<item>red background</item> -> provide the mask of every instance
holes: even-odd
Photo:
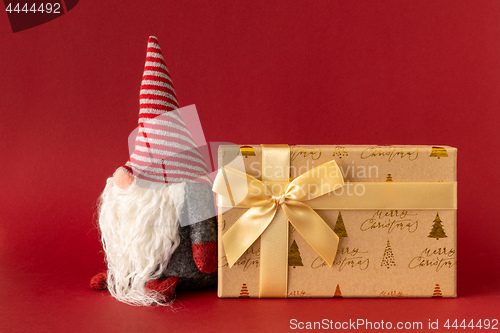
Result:
[[[1,110],[0,245],[0,331],[158,331],[189,329],[210,331],[235,329],[288,330],[290,318],[301,320],[364,318],[391,321],[497,318],[500,309],[498,224],[498,138],[500,99],[500,3],[496,1],[303,1],[158,1],[154,4],[129,1],[81,1],[72,11],[48,23],[13,35],[6,15],[0,13],[0,106]],[[416,144],[451,145],[459,148],[459,196],[458,229],[459,235],[458,298],[397,300],[366,299],[314,300],[218,300],[215,290],[180,293],[174,311],[162,308],[136,308],[117,302],[105,292],[92,292],[87,285],[91,276],[105,267],[95,222],[95,204],[108,176],[128,159],[127,136],[137,123],[138,93],[144,63],[147,37],[157,35],[174,81],[181,106],[196,104],[207,140],[240,143],[361,144]]]

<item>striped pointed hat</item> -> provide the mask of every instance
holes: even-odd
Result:
[[[138,132],[135,142],[135,150],[123,168],[138,178],[147,181],[162,183],[176,183],[190,181],[206,182],[210,183],[207,166],[186,125],[182,119],[172,81],[156,37],[150,36],[148,42],[147,53],[140,93],[140,109],[138,123]]]

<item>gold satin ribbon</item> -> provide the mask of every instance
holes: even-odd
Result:
[[[457,209],[457,182],[347,182],[344,187],[336,191],[328,193],[320,197],[304,202],[314,210],[442,210]],[[218,198],[218,207],[232,208],[248,208],[250,207],[230,201],[231,196],[224,196],[220,195]]]
[[[337,250],[339,238],[320,216],[310,207],[302,202],[314,199],[344,186],[342,175],[337,163],[333,160],[306,172],[289,183],[280,179],[276,180],[272,176],[270,181],[261,181],[247,174],[229,167],[222,168],[215,179],[213,188],[214,192],[225,197],[230,196],[234,205],[250,207],[225,233],[222,238],[228,264],[230,268],[257,239],[261,236],[261,278],[260,297],[286,297],[287,292],[286,287],[287,258],[288,248],[287,244],[279,248],[273,245],[278,237],[277,243],[282,243],[283,237],[288,240],[288,229],[281,228],[283,223],[278,222],[276,226],[273,219],[281,214],[285,215],[278,221],[290,222],[299,233],[324,260],[329,266],[333,264]],[[278,283],[278,290],[272,287],[275,283],[275,279],[283,280],[283,268],[275,268],[285,264],[285,285]],[[263,158],[263,174],[269,171]],[[289,156],[289,147],[285,146],[276,149],[283,149]],[[269,257],[275,258],[272,264],[267,263]],[[281,235],[277,235],[274,229],[279,229]],[[271,174],[276,174],[277,167],[274,173],[271,169]],[[276,190],[284,187],[284,191]],[[269,254],[268,248],[273,250]],[[286,170],[289,168],[289,161]]]
[[[286,297],[288,290],[288,236],[289,234],[288,221],[283,211],[278,209],[272,220],[272,222],[260,236],[259,281],[259,296],[269,298]],[[290,166],[290,150],[288,145],[262,145],[262,179],[273,196],[279,196],[284,193],[285,187],[289,184]]]

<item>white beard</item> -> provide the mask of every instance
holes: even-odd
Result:
[[[184,199],[184,184],[163,184],[154,188],[146,188],[139,186],[135,180],[127,190],[122,190],[114,184],[113,178],[109,178],[100,199],[99,214],[99,224],[108,267],[108,289],[113,297],[123,302],[134,305],[164,304],[164,300],[161,294],[145,290],[145,284],[150,280],[159,278],[167,266],[172,254],[179,244],[179,219]]]

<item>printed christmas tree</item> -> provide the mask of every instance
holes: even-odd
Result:
[[[340,289],[339,284],[337,284],[336,289],[334,293],[333,299],[334,298],[342,298],[342,294]]]
[[[389,268],[392,266],[396,266],[396,265],[393,252],[390,243],[389,239],[387,242],[387,245],[385,249],[381,264],[381,266],[385,266],[385,267]]]
[[[431,152],[430,157],[436,157],[439,159],[442,157],[448,157],[448,155],[446,149],[442,147],[432,147],[432,151]]]
[[[340,211],[334,228],[334,231],[340,239],[341,238],[348,237],[343,220],[341,213]]]
[[[249,291],[248,293],[247,285],[244,283],[243,282],[242,288],[240,293],[239,298],[250,298]]]
[[[447,236],[443,228],[443,225],[438,212],[435,219],[433,222],[432,230],[428,236],[430,238],[435,238],[438,240],[441,238],[447,238]]]
[[[297,244],[295,240],[294,240],[290,248],[288,256],[288,264],[289,266],[293,266],[294,268],[297,266],[303,266],[303,264],[299,249]]]
[[[442,294],[439,284],[436,284],[433,295],[432,294],[432,298],[441,298],[443,297]]]

